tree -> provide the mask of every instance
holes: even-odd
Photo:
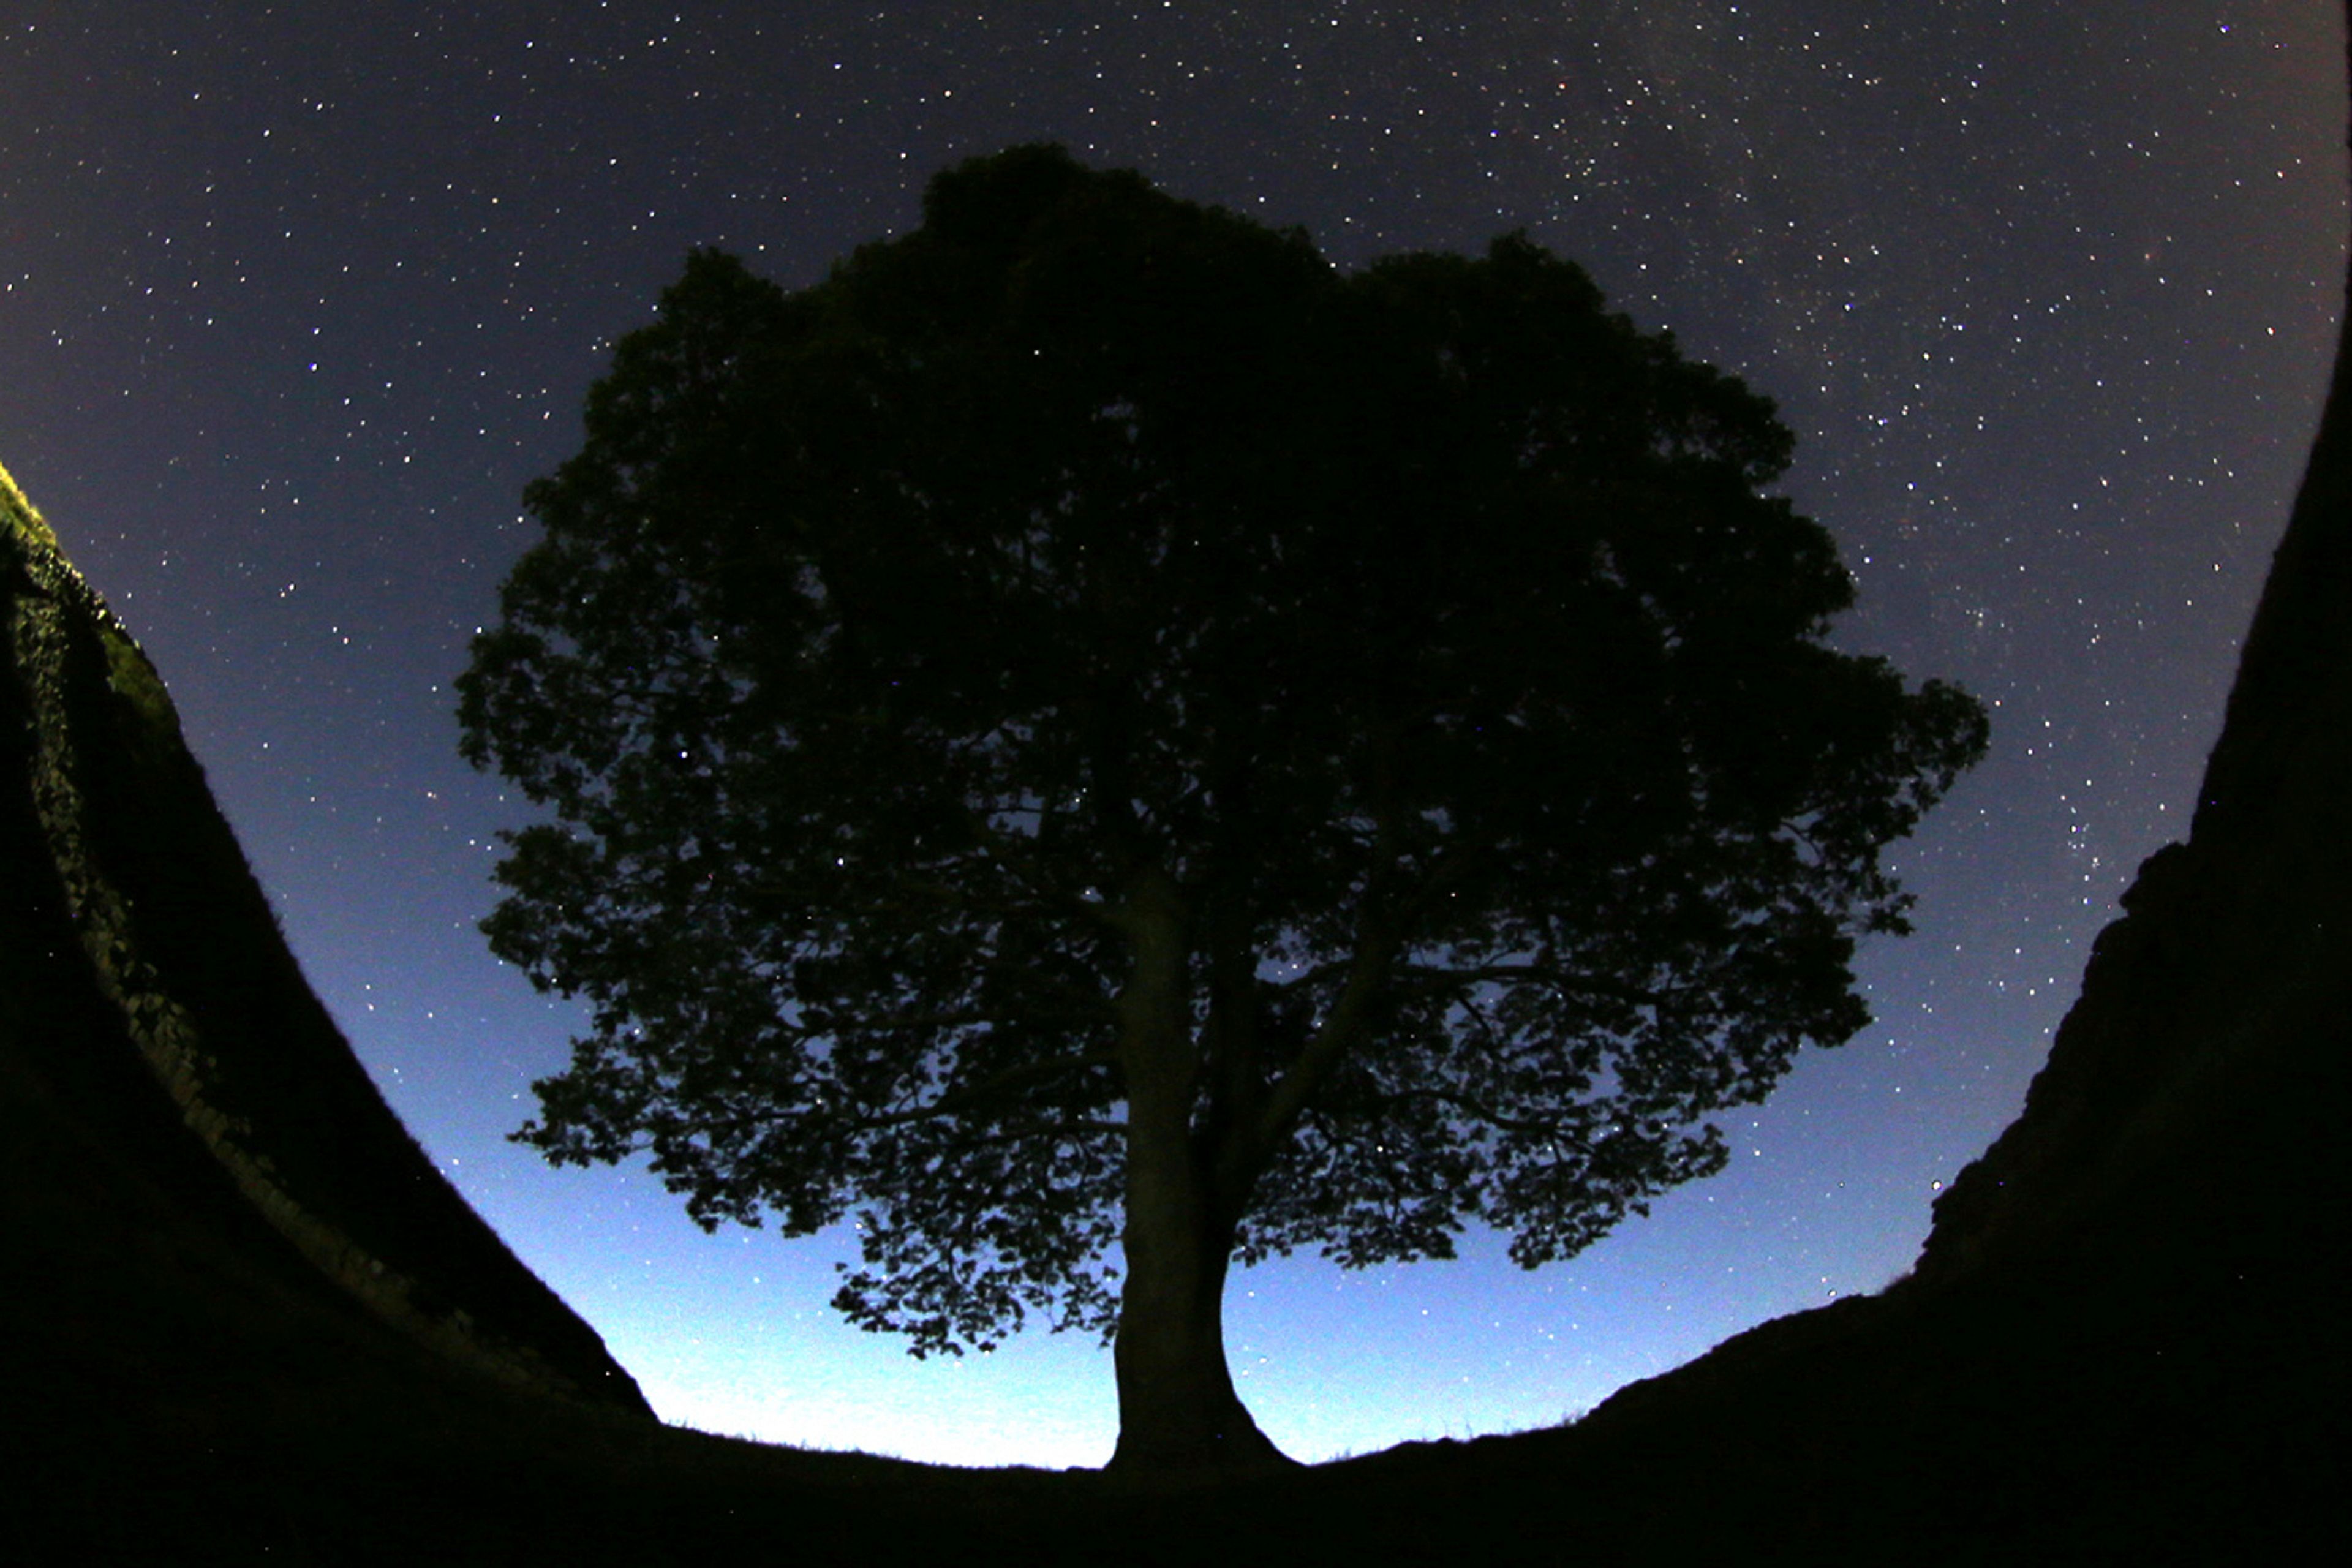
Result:
[[[705,1227],[772,1217],[797,1235],[857,1214],[864,1256],[835,1305],[920,1354],[991,1344],[1029,1316],[1115,1338],[1122,1468],[1277,1462],[1232,1389],[1220,1331],[1227,1266],[1315,1245],[1345,1266],[1446,1256],[1465,1223],[1499,1226],[1525,1267],[1572,1255],[1664,1188],[1721,1168],[1725,1143],[1706,1115],[1768,1094],[1803,1042],[1840,1043],[1866,1021],[1849,969],[1857,933],[1902,930],[1905,900],[1879,860],[1984,747],[1974,700],[1823,644],[1852,588],[1825,532],[1768,493],[1793,446],[1765,398],[1607,311],[1584,272],[1516,235],[1477,258],[1413,254],[1340,276],[1306,241],[1030,147],[941,174],[913,234],[866,247],[792,295],[701,252],[589,397],[585,448],[526,495],[546,534],[517,564],[459,688],[466,755],[514,778],[555,819],[512,835],[489,940],[538,983],[592,1001],[593,1025],[517,1137],[561,1163],[643,1153]]]

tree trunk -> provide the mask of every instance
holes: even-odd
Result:
[[[1120,997],[1122,1065],[1128,1089],[1127,1205],[1123,1237],[1126,1272],[1115,1351],[1121,1432],[1109,1468],[1123,1474],[1201,1473],[1271,1468],[1290,1463],[1261,1433],[1234,1392],[1223,1345],[1222,1300],[1234,1229],[1245,1193],[1224,1193],[1197,1146],[1191,1121],[1201,1069],[1188,1004],[1183,912],[1171,882],[1156,874],[1139,880],[1120,910],[1135,964]]]
[[[1131,1205],[1125,1229],[1127,1271],[1115,1352],[1121,1432],[1109,1468],[1123,1474],[1179,1474],[1265,1469],[1293,1463],[1263,1435],[1234,1390],[1223,1343],[1222,1302],[1234,1226],[1194,1215],[1190,1225],[1172,1211],[1139,1215]]]

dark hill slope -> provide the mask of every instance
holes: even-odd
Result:
[[[396,1387],[425,1375],[650,1418],[642,1397],[594,1334],[520,1265],[438,1174],[388,1110],[300,975],[180,735],[171,707],[145,658],[74,573],[14,484],[0,473],[0,618],[9,662],[0,676],[0,1254],[7,1260],[0,1332],[11,1351],[0,1432],[55,1489],[116,1484],[102,1456],[119,1447],[125,1460],[205,1441],[239,1405],[298,1406],[354,1383]],[[0,1556],[11,1528],[30,1528],[22,1506],[0,1510]],[[135,1500],[110,1496],[93,1518],[136,1513]]]
[[[238,1194],[309,1262],[403,1334],[500,1379],[646,1414],[642,1397],[592,1331],[519,1262],[440,1176],[388,1110],[300,974],[185,745],[168,696],[141,651],[66,561],[37,515],[0,472],[0,622],[8,635],[11,679],[0,679],[7,906],[0,1023],[15,1039],[14,1063],[100,1124],[110,1114],[152,1115],[156,1089]],[[134,1112],[119,1089],[125,1061],[144,1061],[151,1085]],[[123,1146],[144,1156],[161,1146],[148,1137]]]

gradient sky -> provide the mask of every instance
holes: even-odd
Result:
[[[2256,594],[2304,461],[2334,342],[2347,246],[2343,16],[2332,0],[1781,0],[1514,4],[834,5],[12,0],[0,17],[0,456],[152,655],[306,969],[393,1105],[444,1172],[632,1369],[664,1417],[711,1430],[963,1463],[1099,1464],[1115,1436],[1109,1359],[1088,1342],[1027,1337],[992,1356],[918,1364],[827,1309],[843,1237],[699,1231],[640,1173],[553,1171],[504,1140],[563,1057],[572,1018],[483,949],[496,828],[522,820],[513,802],[457,759],[449,684],[531,528],[516,515],[521,486],[576,449],[585,389],[695,245],[721,244],[790,287],[916,217],[921,184],[943,163],[1036,139],[1313,237],[1341,266],[1403,248],[1470,248],[1513,226],[1588,266],[1617,307],[1774,395],[1801,439],[1788,490],[1836,534],[1862,593],[1840,638],[1967,685],[1993,706],[1995,751],[1901,854],[1919,931],[1864,954],[1876,1023],[1844,1048],[1813,1054],[1768,1106],[1730,1120],[1736,1163],[1573,1261],[1527,1275],[1475,1236],[1459,1261],[1347,1273],[1309,1257],[1235,1276],[1228,1334],[1242,1393],[1275,1441],[1303,1458],[1553,1423],[1764,1318],[1886,1283],[1915,1257],[1934,1194],[2014,1115],[2117,892],[2185,820]]]

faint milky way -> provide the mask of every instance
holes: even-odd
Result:
[[[1770,393],[1801,437],[1790,492],[1838,535],[1863,596],[1842,637],[1995,703],[1996,752],[1903,856],[1920,931],[1864,956],[1876,1024],[1732,1125],[1738,1162],[1572,1263],[1524,1276],[1475,1237],[1461,1261],[1349,1276],[1310,1258],[1236,1277],[1234,1366],[1268,1433],[1301,1457],[1552,1421],[1767,1316],[1884,1282],[1910,1261],[1933,1194],[2014,1111],[2116,896],[2143,856],[2179,831],[2316,414],[2340,294],[2346,230],[2341,11],[2331,3],[1738,4],[1139,5],[566,5],[34,0],[0,26],[0,455],[150,651],[311,976],[419,1141],[525,1258],[596,1324],[667,1417],[783,1440],[978,1462],[1094,1463],[1109,1450],[1108,1363],[1090,1345],[1035,1339],[968,1364],[912,1363],[826,1309],[840,1239],[697,1233],[657,1184],[622,1173],[552,1173],[502,1140],[562,1055],[569,1016],[489,959],[474,930],[508,802],[456,760],[448,685],[528,530],[516,517],[520,487],[573,450],[584,389],[695,244],[722,244],[794,286],[858,243],[911,224],[923,180],[954,159],[1045,138],[1275,225],[1301,225],[1342,266],[1400,248],[1470,248],[1513,226],[1587,264],[1617,305]]]

